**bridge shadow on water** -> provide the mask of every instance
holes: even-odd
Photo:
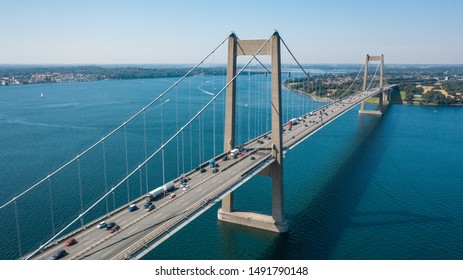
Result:
[[[351,143],[351,154],[342,161],[342,166],[328,179],[326,184],[316,193],[307,207],[298,213],[289,214],[290,229],[288,233],[277,236],[269,248],[257,258],[262,259],[319,259],[324,260],[338,258],[333,254],[344,232],[349,229],[364,227],[386,227],[391,226],[449,222],[448,218],[435,217],[404,211],[393,210],[389,211],[365,211],[359,212],[357,209],[379,165],[388,144],[384,140],[378,148],[378,140],[381,136],[381,131],[384,124],[383,117],[377,117],[357,134],[357,141]],[[374,161],[370,156],[365,163],[365,154],[372,152],[374,150]],[[355,172],[361,172],[362,176],[351,178]],[[360,116],[360,118],[374,118],[371,116]],[[355,249],[363,244],[355,244]]]

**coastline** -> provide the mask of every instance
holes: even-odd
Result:
[[[306,95],[310,96],[313,99],[318,102],[331,102],[334,101],[330,98],[326,97],[320,97],[313,94],[308,93],[300,90],[293,89],[288,86],[285,85],[286,88],[291,91]]]

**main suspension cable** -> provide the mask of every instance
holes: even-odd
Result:
[[[341,94],[338,98],[339,99],[345,95],[352,87],[356,81],[358,79],[361,72],[364,66],[364,64],[362,64],[355,78],[351,84],[346,90],[345,92]]]

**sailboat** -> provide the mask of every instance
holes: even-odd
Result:
[[[41,98],[45,97],[44,96],[42,92],[40,94]]]

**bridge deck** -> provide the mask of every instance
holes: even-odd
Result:
[[[60,249],[64,249],[69,253],[63,259],[112,259],[139,258],[216,203],[224,196],[241,185],[271,163],[273,159],[270,154],[271,140],[261,136],[249,142],[242,148],[246,148],[239,157],[225,161],[221,155],[217,161],[219,165],[219,172],[213,174],[211,168],[206,167],[206,172],[202,173],[198,170],[194,171],[188,175],[190,190],[183,190],[177,178],[175,188],[171,193],[175,193],[176,197],[172,199],[166,197],[154,202],[157,208],[147,213],[143,208],[144,198],[140,198],[137,203],[140,209],[134,212],[128,212],[126,208],[112,214],[106,218],[107,223],[113,221],[122,228],[114,233],[110,233],[104,229],[98,229],[94,223],[73,236],[79,242],[67,248],[64,244],[64,238],[59,242],[46,248],[42,253],[36,255],[32,259],[50,259],[53,254]],[[362,101],[377,94],[378,90],[357,94],[318,109],[310,114],[301,117],[299,123],[290,130],[287,124],[284,128],[283,141],[285,149],[291,149],[327,124],[355,106]],[[257,141],[263,140],[262,145]],[[389,90],[392,85],[384,89]]]

